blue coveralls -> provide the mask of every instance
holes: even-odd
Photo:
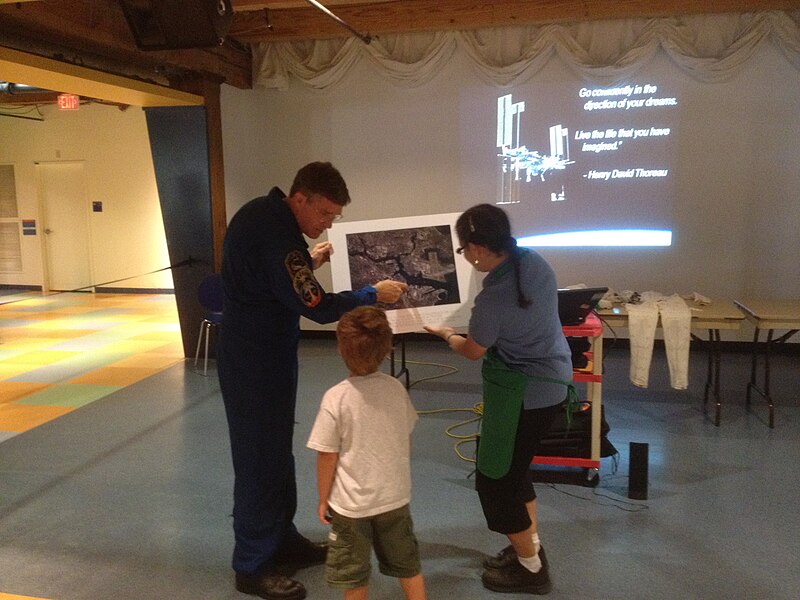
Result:
[[[218,374],[228,422],[235,478],[233,521],[235,540],[232,565],[236,572],[250,574],[271,566],[272,556],[284,545],[289,546],[298,533],[293,523],[297,502],[293,441],[298,365],[299,316],[303,315],[319,323],[333,322],[357,305],[376,303],[376,291],[370,285],[356,292],[326,293],[314,277],[307,244],[280,190],[275,186],[268,195],[251,200],[238,211],[230,222],[224,242],[222,272],[224,292],[224,310],[218,345]]]

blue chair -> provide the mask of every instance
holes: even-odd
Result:
[[[194,365],[196,368],[199,358],[200,348],[205,336],[205,351],[203,375],[207,375],[209,340],[212,330],[221,324],[223,312],[223,291],[221,274],[215,273],[204,278],[198,289],[198,299],[200,303],[206,310],[206,315],[201,324],[198,340]]]

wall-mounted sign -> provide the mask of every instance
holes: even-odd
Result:
[[[79,107],[80,97],[76,95],[72,94],[58,94],[58,106],[60,110],[77,110]]]
[[[36,235],[36,221],[32,219],[22,219],[22,225],[23,235]]]

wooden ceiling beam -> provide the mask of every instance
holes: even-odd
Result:
[[[274,9],[297,8],[309,5],[308,0],[231,0],[232,8],[236,11],[260,10],[265,8]],[[405,0],[320,0],[321,3],[328,8],[334,8],[343,5],[388,3],[395,2],[399,3]]]
[[[180,50],[144,51],[137,48],[119,3],[114,0],[47,0],[17,4],[0,4],[0,44],[26,51],[54,48],[47,57],[54,58],[53,54],[62,48],[63,59],[124,75],[135,76],[160,84],[173,73],[187,72],[196,75],[204,75],[243,89],[253,87],[250,49],[230,42],[220,47]],[[107,64],[97,64],[105,60]]]
[[[613,2],[600,2],[584,0],[398,0],[334,6],[333,12],[357,31],[370,35],[405,32],[418,32],[523,25],[535,25],[608,19],[649,18],[678,15],[799,9],[800,0],[617,0]],[[256,43],[260,42],[347,37],[351,34],[327,15],[309,5],[280,9],[286,2],[256,2],[249,0],[234,0],[235,18],[229,35],[243,42]],[[254,10],[264,4],[264,9]]]
[[[202,96],[142,81],[134,80],[107,73],[6,48],[0,47],[0,78],[11,81],[44,89],[70,93],[86,97],[103,99],[115,103],[139,106],[187,106],[204,104]]]

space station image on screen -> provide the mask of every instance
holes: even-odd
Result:
[[[352,289],[359,289],[382,279],[389,278],[406,282],[409,286],[408,292],[391,308],[411,308],[460,303],[452,231],[449,225],[346,234],[346,240]]]

